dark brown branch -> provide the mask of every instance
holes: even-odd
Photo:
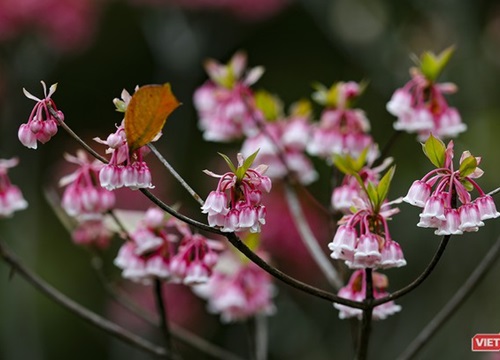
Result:
[[[173,359],[164,348],[151,343],[147,340],[136,335],[114,323],[83,307],[47,283],[27,268],[9,251],[4,243],[0,240],[0,255],[6,263],[8,263],[17,274],[21,275],[24,279],[30,283],[42,293],[58,304],[67,309],[82,319],[113,336],[135,347],[164,358]]]
[[[163,286],[162,281],[158,278],[154,278],[154,296],[157,310],[159,317],[159,323],[161,331],[164,337],[166,347],[169,352],[173,353],[173,346],[172,339],[170,331],[166,304],[163,294]]]
[[[125,294],[121,292],[119,288],[108,281],[102,270],[101,261],[99,258],[93,258],[92,264],[103,287],[111,299],[136,316],[152,326],[159,327],[160,323],[158,318],[138,305]],[[173,338],[216,359],[227,360],[244,360],[232,353],[220,347],[215,345],[195,334],[171,322],[170,327]]]
[[[365,280],[364,278],[366,288],[365,301],[364,301],[367,306],[363,311],[361,322],[361,325],[359,329],[359,336],[357,353],[356,358],[358,360],[365,360],[367,357],[368,349],[368,345],[370,337],[373,309],[373,302],[374,296],[373,291],[373,287],[372,268],[366,268],[365,271]]]
[[[427,343],[435,334],[451,317],[480,283],[481,281],[497,260],[500,253],[500,236],[492,247],[488,250],[486,255],[479,264],[470,276],[441,310],[427,325],[398,358],[400,360],[405,360],[413,358]]]
[[[405,287],[385,297],[374,300],[373,305],[376,306],[396,299],[403,296],[418,287],[432,272],[443,254],[451,236],[452,235],[445,235],[442,239],[437,251],[429,264],[419,277],[411,283]]]

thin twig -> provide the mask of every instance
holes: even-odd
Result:
[[[113,336],[135,347],[143,350],[155,355],[170,359],[174,358],[165,349],[152,343],[145,339],[136,335],[116,324],[85,308],[56,289],[43,280],[37,275],[24,266],[10,251],[2,241],[0,241],[0,255],[6,263],[10,265],[12,269],[30,283],[42,293],[58,304],[67,309],[82,319]]]
[[[169,352],[173,353],[173,347],[172,338],[170,333],[167,309],[163,293],[163,284],[161,279],[155,277],[154,282],[154,296],[157,310],[159,317],[159,323],[161,331],[164,337],[166,347]]]
[[[360,309],[364,309],[366,305],[360,302],[354,301],[340,297],[334,294],[302,282],[284,273],[278,269],[268,264],[261,258],[246,246],[246,244],[234,233],[226,233],[225,235],[230,243],[248,258],[257,265],[274,277],[291,286],[306,293],[328,301],[333,302]]]
[[[388,295],[388,296],[374,300],[373,305],[374,307],[401,297],[410,292],[420,285],[431,273],[439,261],[444,252],[447,245],[451,236],[452,235],[445,235],[442,239],[437,251],[436,252],[428,266],[425,269],[420,275],[420,276],[411,283],[405,287]]]
[[[109,296],[116,302],[124,308],[144,321],[154,327],[160,327],[159,319],[152,314],[141,307],[137,304],[125,294],[120,291],[119,288],[108,281],[102,270],[102,261],[96,261],[93,259],[92,263],[93,267],[97,273],[102,285]],[[198,350],[203,353],[216,359],[225,360],[244,360],[244,359],[220,347],[215,345],[195,334],[174,323],[170,323],[170,328],[172,337],[181,342]]]
[[[368,345],[370,337],[373,309],[373,305],[372,305],[374,297],[373,292],[373,287],[372,268],[366,268],[365,271],[365,303],[368,306],[363,310],[361,322],[361,325],[359,329],[359,336],[358,347],[356,357],[357,360],[365,360],[367,357],[368,349]]]
[[[435,334],[451,317],[455,312],[465,301],[468,297],[484,278],[487,273],[496,262],[500,253],[500,236],[492,247],[488,250],[486,255],[469,277],[448,302],[441,310],[427,325],[413,341],[409,345],[398,358],[400,360],[407,360],[413,358]]]
[[[255,348],[256,360],[267,360],[268,346],[268,325],[267,316],[262,314],[256,314],[255,317],[255,340],[256,346]]]
[[[104,163],[108,163],[108,160],[102,156],[98,153],[84,141],[61,119],[59,115],[55,110],[49,102],[47,105],[48,109],[52,116],[56,119],[59,126],[60,126],[72,137],[87,151],[93,156],[100,161]]]
[[[329,282],[337,291],[339,289],[344,285],[338,273],[332,265],[329,259],[322,250],[307,221],[304,214],[295,190],[287,183],[285,183],[285,196],[290,210],[292,214],[292,218],[298,231],[303,241],[310,253]]]
[[[491,196],[495,195],[500,192],[500,187],[499,187],[495,189],[486,194],[486,195],[490,195]]]
[[[162,163],[167,169],[176,179],[201,206],[203,206],[204,202],[200,196],[195,192],[177,172],[163,156],[156,148],[153,144],[149,143],[147,146],[150,148],[153,153]]]

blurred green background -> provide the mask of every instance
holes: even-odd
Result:
[[[10,173],[12,181],[21,187],[30,206],[10,219],[0,219],[0,236],[30,266],[51,283],[96,312],[113,317],[152,340],[158,339],[141,321],[128,319],[110,303],[90,267],[88,253],[72,244],[70,238],[43,197],[43,188],[57,187],[63,152],[74,152],[76,145],[63,132],[35,151],[22,147],[16,137],[19,124],[26,122],[33,103],[22,95],[22,88],[41,96],[40,80],[60,85],[54,99],[72,128],[87,139],[107,136],[121,120],[111,101],[125,88],[131,92],[135,85],[169,82],[182,105],[169,119],[158,146],[172,164],[204,197],[213,185],[200,171],[215,164],[215,152],[235,153],[240,145],[203,143],[192,104],[192,92],[207,79],[201,64],[209,56],[225,62],[239,48],[248,52],[250,66],[263,65],[267,71],[256,86],[280,95],[286,104],[312,94],[311,82],[318,81],[328,85],[340,80],[369,80],[369,87],[358,104],[367,112],[375,139],[382,147],[389,139],[395,119],[384,110],[393,91],[409,80],[410,54],[430,50],[438,52],[454,43],[456,52],[441,80],[456,82],[460,91],[448,99],[459,109],[469,130],[455,141],[457,153],[468,149],[475,155],[483,156],[481,185],[487,192],[500,185],[498,159],[500,127],[500,5],[497,1],[426,1],[340,0],[208,1],[196,0],[158,1],[0,0],[0,158],[19,157],[22,163]],[[150,358],[88,325],[46,299],[17,276],[9,280],[9,267],[0,263],[0,359],[146,359]],[[500,233],[499,221],[490,221],[477,233],[453,238],[441,262],[430,278],[414,292],[397,301],[403,308],[402,312],[374,325],[370,349],[371,359],[391,359],[398,355],[429,321],[470,274]],[[269,359],[340,359],[352,357],[351,322],[341,321],[331,304],[302,295],[278,283],[277,313],[269,319]],[[470,352],[470,337],[479,332],[499,332],[500,323],[498,275],[500,270],[497,264],[466,303],[421,352],[417,358],[473,359],[485,357]],[[409,266],[387,271],[393,291],[409,283],[425,268],[440,240],[428,229],[416,228],[418,209],[402,203],[401,212],[391,223],[392,235],[402,246]],[[390,197],[404,196],[411,182],[431,169],[413,135],[401,135],[390,153],[398,166]],[[204,303],[193,304],[191,329],[243,356],[247,353],[245,325],[218,326],[216,316],[197,316]],[[182,202],[184,212],[204,221],[196,206],[171,177],[158,167],[154,171],[158,194],[170,203]],[[324,205],[329,203],[328,178],[310,189]],[[115,243],[106,255],[111,276],[119,275],[111,263],[119,244]],[[138,195],[123,206],[147,208],[148,204]],[[320,273],[303,278],[328,289]],[[199,352],[188,352],[188,358],[204,358]],[[134,287],[134,293],[149,292],[147,287]],[[177,312],[174,299],[169,311]],[[316,160],[321,172],[325,165]]]

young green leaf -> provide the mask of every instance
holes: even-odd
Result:
[[[353,170],[351,165],[347,158],[347,156],[340,156],[342,155],[335,154],[333,157],[333,164],[343,173],[347,175],[353,174]]]
[[[355,172],[359,172],[363,167],[365,165],[367,156],[369,149],[369,147],[367,147],[363,149],[363,150],[356,160],[353,161],[353,169]]]
[[[390,187],[391,182],[395,172],[395,166],[392,166],[386,173],[379,182],[377,189],[379,205],[380,203],[381,205],[386,198]]]
[[[244,172],[246,172],[252,165],[260,150],[261,149],[257,149],[254,153],[247,157],[243,163],[242,168],[244,168]]]
[[[374,209],[378,209],[379,207],[379,198],[378,194],[377,189],[373,183],[372,182],[368,182],[368,184],[366,187],[367,194],[372,205]]]
[[[463,186],[464,186],[466,190],[470,192],[470,191],[474,190],[474,187],[471,182],[466,179],[462,179],[461,182]]]
[[[454,45],[442,51],[438,56],[430,52],[425,52],[421,55],[420,62],[420,70],[429,81],[435,81],[444,69],[454,52]]]
[[[225,161],[228,165],[230,169],[233,173],[236,173],[236,168],[232,162],[227,155],[226,155],[222,153],[218,152],[218,153]]]
[[[477,161],[475,157],[471,155],[472,156],[469,156],[464,159],[463,160],[460,165],[459,170],[460,175],[462,178],[468,176],[474,172],[476,170],[477,166]]]
[[[442,141],[436,138],[431,134],[430,135],[426,142],[422,145],[424,153],[431,162],[434,165],[438,168],[444,167],[446,147]]]
[[[276,96],[264,90],[260,90],[255,93],[255,104],[258,109],[262,112],[266,120],[270,122],[278,120],[279,118],[283,116],[283,105],[280,99]]]
[[[252,165],[260,149],[259,149],[245,159],[242,165],[237,168],[235,173],[238,180],[242,180],[244,176],[247,171]]]

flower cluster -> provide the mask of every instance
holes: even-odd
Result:
[[[254,136],[247,138],[242,145],[241,153],[245,156],[249,156],[259,148],[259,152],[255,162],[262,164],[263,163],[268,165],[269,169],[266,174],[273,179],[282,179],[290,173],[302,184],[307,185],[315,181],[319,177],[310,160],[304,153],[306,147],[310,138],[310,103],[297,103],[292,108],[292,112],[287,119],[279,112],[273,115],[264,115],[267,121],[262,126],[263,130]]]
[[[79,218],[76,227],[72,231],[71,236],[74,243],[78,245],[94,247],[100,249],[106,249],[109,245],[113,235],[113,231],[110,230],[106,223],[105,218],[101,216],[102,217]]]
[[[272,298],[275,293],[274,287],[272,284],[270,275],[253,263],[236,255],[231,251],[227,251],[220,255],[219,262],[215,268],[212,276],[207,283],[193,287],[194,292],[201,297],[208,300],[208,310],[212,313],[220,314],[222,322],[226,323],[245,320],[251,317],[259,314],[266,315],[272,315],[275,311],[275,307],[272,302]]]
[[[426,228],[436,228],[435,235],[458,235],[464,232],[474,232],[484,225],[483,220],[495,218],[500,215],[491,196],[487,195],[474,180],[482,176],[483,172],[478,166],[482,158],[472,156],[468,151],[463,152],[460,161],[459,169],[455,170],[453,164],[453,141],[449,142],[447,147],[439,140],[431,135],[425,144],[424,149],[427,156],[437,168],[431,171],[421,179],[413,182],[407,195],[403,200],[415,206],[423,208],[418,226]],[[480,195],[473,201],[470,193],[474,188]],[[460,204],[457,207],[457,198]]]
[[[132,151],[128,144],[125,130],[124,121],[122,122],[115,132],[109,135],[105,141],[97,137],[93,139],[99,143],[109,146],[105,153],[111,154],[110,162],[102,167],[99,173],[99,179],[102,187],[111,190],[123,187],[127,187],[134,190],[141,188],[153,188],[151,172],[147,164],[143,159],[149,151],[148,147],[143,146]],[[118,112],[125,112],[132,97],[125,89],[121,94],[121,99],[115,98],[113,102]],[[158,140],[161,135],[160,131],[152,141]],[[139,87],[134,88],[137,91]]]
[[[232,58],[227,65],[223,65],[211,59],[204,64],[210,79],[194,92],[194,104],[199,114],[199,126],[203,133],[204,139],[210,141],[229,141],[241,138],[244,135],[250,135],[256,132],[257,113],[250,110],[253,106],[253,95],[250,86],[258,80],[263,72],[263,68],[259,67],[251,69],[244,75],[246,64],[246,55],[239,51]]]
[[[105,141],[98,138],[94,139],[98,142],[108,146],[107,153],[111,153],[111,157],[108,164],[104,165],[99,172],[99,178],[101,186],[109,190],[112,190],[126,186],[132,189],[145,188],[153,188],[151,172],[147,164],[143,159],[148,150],[146,147],[142,147],[130,153],[126,138],[123,121],[115,132],[109,135]]]
[[[312,155],[316,155],[327,159],[336,154],[348,154],[355,157],[359,156],[364,149],[370,148],[370,158],[375,158],[378,154],[378,149],[374,144],[371,136],[367,133],[370,129],[370,123],[362,110],[352,108],[353,102],[361,95],[363,88],[360,84],[353,82],[338,82],[329,89],[321,86],[317,92],[313,94],[313,98],[320,104],[325,106],[325,109],[321,115],[319,123],[315,124],[312,130],[312,137],[307,146],[307,151]]]
[[[364,270],[359,269],[353,272],[347,285],[339,290],[338,296],[347,299],[360,302],[364,301],[366,294],[366,283],[365,279],[366,275]],[[377,306],[373,309],[372,318],[376,320],[382,320],[400,311],[402,306],[396,305],[392,300],[383,304]],[[388,285],[388,280],[386,276],[376,272],[372,272],[373,290],[373,296],[375,299],[382,298],[388,295],[387,289]],[[339,310],[339,318],[343,319],[355,317],[361,320],[362,316],[362,310],[344,305],[335,303],[334,307]]]
[[[353,202],[356,197],[363,197],[363,189],[360,185],[358,180],[353,174],[346,174],[343,179],[341,185],[334,188],[331,197],[331,205],[334,210],[340,211],[345,214],[349,214]],[[388,158],[383,161],[381,165],[371,168],[371,164],[367,164],[357,171],[365,186],[370,182],[375,185],[377,185],[380,179],[380,173],[386,169],[391,164],[393,160],[392,158]],[[355,161],[361,164],[364,160],[364,153]],[[336,164],[335,159],[333,164]]]
[[[18,158],[12,158],[10,159],[0,159],[0,217],[8,217],[12,216],[13,212],[27,208],[28,204],[24,198],[19,188],[12,184],[8,176],[8,170],[18,164]]]
[[[115,201],[115,197],[114,193],[103,188],[99,183],[99,172],[104,164],[96,160],[90,161],[84,150],[78,150],[76,157],[65,153],[65,159],[69,162],[78,165],[78,169],[74,172],[65,176],[59,181],[59,186],[67,186],[62,197],[62,206],[69,216],[75,216],[95,217],[111,209],[114,205]]]
[[[394,125],[394,129],[411,133],[417,133],[420,140],[426,140],[430,133],[438,137],[454,137],[468,129],[462,122],[461,117],[457,109],[448,105],[444,95],[456,92],[457,88],[454,83],[436,83],[435,78],[445,65],[451,55],[448,49],[438,58],[428,53],[424,54],[420,68],[411,68],[411,80],[402,87],[396,90],[387,104],[387,109],[390,113],[398,118]],[[432,71],[428,69],[436,68]]]
[[[217,226],[221,227],[221,231],[228,232],[249,230],[251,232],[260,232],[261,225],[265,223],[265,218],[266,212],[265,207],[261,202],[263,191],[269,192],[272,186],[270,178],[264,175],[268,166],[260,165],[254,169],[249,168],[258,153],[254,153],[245,160],[241,154],[238,154],[238,167],[236,168],[227,157],[224,157],[232,171],[226,173],[222,175],[217,175],[205,169],[205,173],[209,175],[220,179],[215,191],[210,192],[202,208],[202,212],[208,214],[208,221],[210,226]]]
[[[153,278],[167,279],[173,282],[181,282],[187,285],[202,283],[207,281],[211,274],[218,257],[217,251],[222,249],[218,242],[208,239],[198,234],[193,234],[187,225],[173,218],[166,220],[163,211],[156,208],[151,208],[146,213],[141,223],[130,235],[130,240],[123,244],[114,262],[116,266],[123,270],[122,276],[135,281],[147,283]]]
[[[338,259],[345,260],[346,264],[351,268],[388,268],[405,266],[406,264],[400,245],[391,238],[388,227],[387,218],[398,212],[398,209],[389,209],[387,203],[381,206],[382,211],[376,212],[368,201],[358,197],[352,200],[356,211],[353,214],[344,216],[339,223],[342,224],[338,227],[332,242],[328,244],[333,259]]]
[[[59,182],[59,186],[66,187],[62,196],[61,205],[65,212],[77,222],[76,226],[72,231],[72,239],[76,244],[90,246],[95,246],[102,249],[108,246],[112,236],[113,232],[108,229],[104,221],[104,214],[111,209],[112,209],[115,203],[115,194],[101,187],[99,183],[99,172],[103,164],[97,160],[91,161],[83,150],[78,150],[76,156],[65,154],[64,156],[67,161],[77,165],[78,169],[72,173],[61,178]]]
[[[56,90],[57,84],[50,85],[48,94],[45,82],[41,81],[44,91],[44,98],[40,99],[31,94],[26,89],[22,88],[25,96],[32,100],[37,101],[30,115],[27,123],[21,124],[18,133],[18,138],[23,145],[29,148],[36,149],[37,147],[37,142],[46,143],[58,132],[58,120],[63,122],[64,118],[63,112],[59,111],[51,97]],[[55,118],[49,110],[49,106],[57,113],[58,119]]]

